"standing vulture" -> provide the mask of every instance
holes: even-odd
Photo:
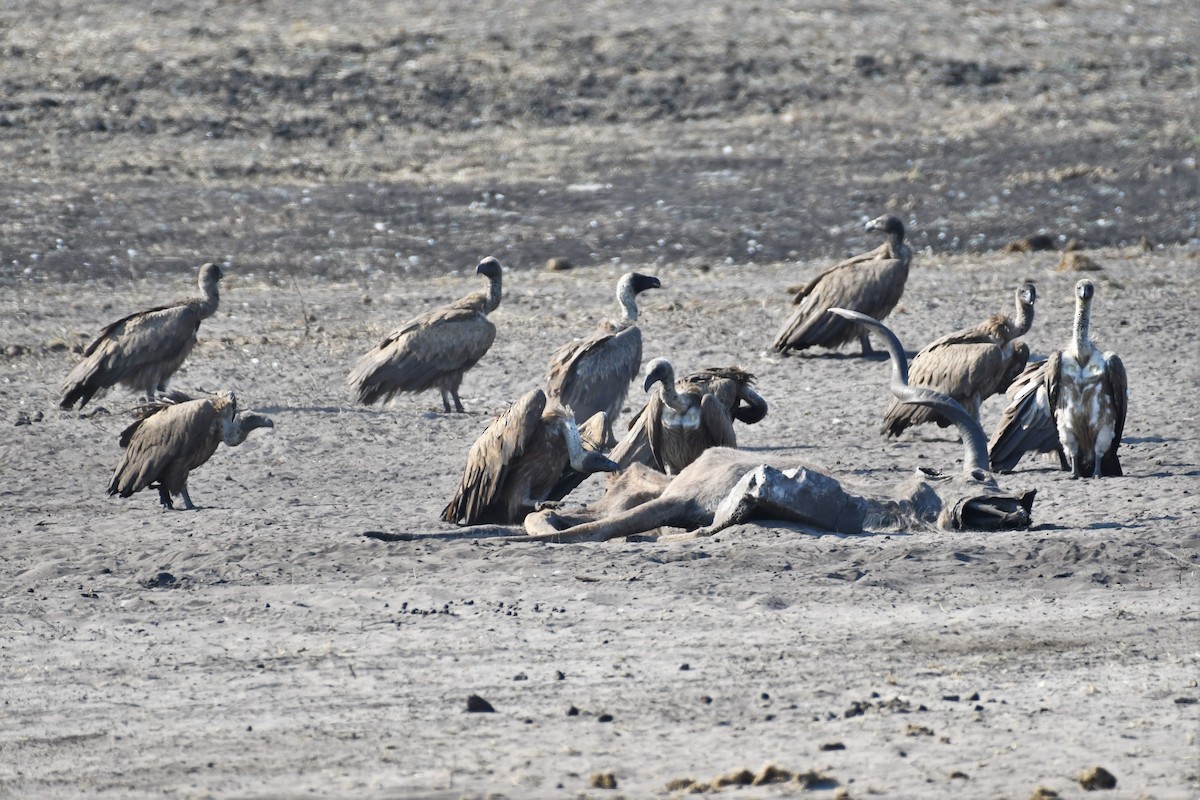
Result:
[[[1009,402],[989,443],[990,462],[994,470],[1011,472],[1025,452],[1058,452],[1062,469],[1070,469],[1073,477],[1119,476],[1123,473],[1117,456],[1127,412],[1127,376],[1121,359],[1114,353],[1102,353],[1090,339],[1089,332],[1094,283],[1085,279],[1075,284],[1076,309],[1072,339],[1064,350],[1052,353],[1046,361],[1029,365],[1009,390]]]
[[[106,326],[84,351],[84,358],[68,373],[61,387],[60,408],[72,409],[78,401],[80,409],[97,393],[119,384],[143,393],[151,400],[156,392],[164,392],[171,376],[178,370],[197,342],[196,334],[201,321],[213,315],[219,304],[218,284],[224,274],[218,264],[206,263],[199,268],[199,285],[202,296],[132,314]]]
[[[516,524],[546,501],[560,498],[551,496],[568,468],[585,476],[594,472],[617,470],[616,465],[598,453],[584,449],[578,429],[568,410],[555,400],[548,401],[543,391],[539,389],[525,394],[493,421],[471,447],[459,488],[440,516],[442,520],[460,525],[495,524]]]
[[[885,243],[873,251],[855,256],[828,269],[798,291],[792,301],[798,306],[775,338],[774,349],[782,353],[792,350],[802,350],[817,345],[836,349],[857,338],[864,355],[873,353],[866,331],[856,323],[828,312],[831,307],[841,307],[857,311],[881,320],[892,311],[902,295],[908,275],[912,252],[904,242],[905,229],[901,221],[893,215],[885,215],[866,223],[865,230],[880,231],[887,237]]]
[[[615,442],[611,426],[621,410],[630,383],[637,375],[641,367],[642,341],[640,329],[636,324],[638,316],[636,296],[647,289],[661,288],[659,278],[626,272],[618,281],[616,294],[622,316],[614,321],[604,321],[593,334],[582,340],[569,343],[556,350],[550,357],[546,394],[551,398],[559,400],[571,410],[577,423],[582,423],[601,410],[607,414],[605,441],[610,446]]]
[[[1036,287],[1027,281],[1016,290],[1016,319],[1003,314],[994,314],[981,324],[946,335],[923,348],[910,363],[910,380],[913,385],[928,387],[953,397],[978,421],[982,401],[993,394],[1003,392],[1021,372],[1028,361],[1029,351],[1025,343],[1013,341],[1028,332],[1033,322]],[[881,430],[885,436],[896,437],[908,427],[934,421],[942,428],[954,424],[933,407],[903,403],[894,397],[886,409]]]
[[[643,463],[661,472],[676,474],[711,447],[736,447],[735,419],[750,424],[760,421],[767,414],[767,402],[751,387],[756,377],[737,367],[705,369],[688,375],[677,382],[671,361],[659,357],[649,364],[644,385],[646,392],[657,382],[659,388],[630,422],[629,432],[613,451],[612,457],[622,468],[634,462]]]
[[[476,272],[489,278],[488,290],[467,295],[447,305],[424,313],[396,328],[373,349],[362,356],[349,375],[348,382],[353,388],[358,402],[369,405],[382,398],[389,402],[396,393],[419,393],[435,387],[440,389],[445,413],[451,412],[451,398],[456,412],[464,412],[458,393],[464,374],[482,358],[494,342],[496,330],[487,315],[498,307],[501,300],[502,267],[494,257],[486,257],[477,265]]]
[[[161,504],[168,509],[174,509],[171,496],[181,496],[186,510],[195,508],[187,490],[188,473],[207,462],[222,441],[229,447],[240,445],[253,429],[274,426],[270,418],[255,414],[239,414],[234,392],[223,392],[211,398],[192,399],[180,393],[173,393],[144,405],[137,410],[139,419],[120,433],[119,444],[125,450],[108,485],[108,494],[128,497],[146,487],[157,487]]]

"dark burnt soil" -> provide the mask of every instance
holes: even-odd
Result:
[[[1200,235],[1200,64],[1194,50],[1200,19],[1191,0],[1132,5],[1108,0],[985,5],[862,3],[802,7],[708,2],[606,3],[575,9],[555,2],[342,3],[334,14],[315,2],[34,2],[0,8],[0,115],[1,281],[137,275],[147,270],[190,272],[200,260],[227,259],[246,272],[344,275],[396,269],[427,272],[468,267],[485,252],[521,268],[558,255],[576,263],[686,261],[718,264],[832,257],[865,246],[859,223],[888,209],[904,216],[916,246],[981,253],[1037,232],[1089,246],[1188,242]]]

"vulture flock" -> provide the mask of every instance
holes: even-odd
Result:
[[[1022,338],[1032,328],[1037,292],[1030,282],[1016,288],[1014,309],[936,339],[919,351],[909,364],[897,339],[881,322],[901,299],[913,256],[901,220],[886,214],[865,224],[886,239],[878,248],[838,263],[793,292],[793,310],[773,341],[780,354],[817,346],[836,349],[857,340],[864,355],[873,353],[868,335],[882,336],[893,363],[892,399],[884,413],[881,432],[889,438],[924,422],[957,427],[967,450],[959,494],[947,500],[944,485],[923,480],[905,501],[864,499],[844,492],[837,480],[809,467],[779,470],[737,450],[737,424],[754,425],[768,414],[768,403],[754,388],[755,376],[736,366],[703,367],[677,378],[675,365],[663,356],[650,359],[641,386],[648,399],[633,415],[620,439],[614,431],[632,382],[641,374],[644,345],[638,322],[638,295],[663,286],[656,277],[629,272],[616,282],[617,317],[551,353],[545,386],[519,398],[492,420],[470,448],[459,485],[440,517],[456,525],[525,525],[531,540],[602,539],[668,524],[701,530],[756,512],[842,530],[899,512],[928,517],[948,527],[1015,528],[1028,526],[1033,493],[1009,495],[996,486],[995,474],[1012,471],[1026,453],[1055,453],[1073,477],[1121,476],[1118,453],[1127,407],[1126,375],[1119,356],[1101,351],[1090,339],[1089,328],[1095,285],[1087,280],[1078,281],[1073,334],[1063,349],[1035,362]],[[189,473],[209,461],[221,443],[237,447],[255,428],[274,427],[271,418],[241,410],[232,390],[196,399],[166,387],[196,345],[198,326],[218,310],[221,267],[208,263],[199,268],[200,297],[131,314],[104,327],[63,381],[60,406],[73,410],[118,384],[145,395],[118,441],[122,451],[107,492],[124,497],[154,487],[164,508],[194,508],[187,486]],[[458,392],[465,374],[487,354],[498,333],[488,315],[502,303],[502,265],[488,256],[474,270],[487,280],[486,288],[419,315],[397,327],[354,364],[346,380],[356,402],[369,405],[402,394],[439,389],[445,413],[465,411]],[[608,493],[589,516],[572,518],[557,511],[565,497],[590,474],[610,473]],[[1008,403],[990,441],[979,425],[980,406],[987,397],[1005,393]]]

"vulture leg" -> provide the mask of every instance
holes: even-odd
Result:
[[[156,486],[158,487],[160,502],[164,509],[175,510],[169,493],[164,484],[160,483]]]
[[[185,482],[181,489],[180,493],[184,503],[184,510],[194,510],[195,506],[191,500]]]
[[[457,389],[451,390],[451,395],[453,399],[455,407],[455,411],[458,413],[466,413],[458,395]]]

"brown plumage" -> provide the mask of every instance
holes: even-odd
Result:
[[[982,323],[941,337],[918,352],[910,364],[910,380],[913,385],[928,387],[953,397],[978,421],[982,400],[1006,389],[1025,367],[1029,354],[1028,346],[1014,340],[1028,332],[1033,322],[1036,287],[1027,281],[1016,290],[1016,315],[1012,318],[1003,314],[994,314]],[[886,436],[897,436],[908,427],[929,422],[948,428],[953,423],[933,408],[903,403],[893,397],[886,410],[881,431]]]
[[[735,418],[751,425],[766,416],[767,403],[752,387],[755,377],[737,367],[705,369],[675,381],[673,365],[667,359],[659,358],[650,363],[644,385],[646,392],[657,382],[659,388],[630,422],[629,431],[613,451],[612,458],[622,467],[637,462],[671,474],[678,473],[709,447],[736,447]]]
[[[200,322],[216,313],[219,302],[218,284],[223,275],[222,267],[206,262],[199,270],[200,297],[135,313],[109,324],[85,350],[83,359],[70,370],[61,387],[60,408],[72,409],[78,401],[80,409],[96,395],[118,384],[153,397],[155,391],[164,392],[169,380],[182,364],[196,344]]]
[[[604,322],[594,333],[582,340],[569,343],[556,350],[550,358],[546,393],[550,398],[559,400],[571,410],[577,423],[582,423],[601,411],[607,415],[606,442],[610,445],[615,442],[610,427],[619,414],[631,381],[636,377],[641,367],[642,345],[641,331],[637,325],[638,313],[635,297],[644,290],[661,287],[658,278],[627,272],[617,283],[617,299],[622,313],[618,319]]]
[[[1095,288],[1090,280],[1080,280],[1076,286],[1076,311],[1071,341],[1064,350],[1052,353],[1046,361],[1029,365],[1009,390],[1009,402],[989,443],[989,454],[992,468],[999,471],[1011,471],[1026,452],[1057,452],[1063,469],[1069,469],[1074,477],[1121,476],[1123,472],[1117,455],[1127,414],[1128,393],[1127,376],[1121,359],[1112,352],[1102,353],[1090,339],[1091,309]]]
[[[593,472],[616,470],[616,465],[601,455],[584,449],[578,429],[568,410],[555,400],[549,400],[539,388],[524,395],[493,421],[471,447],[459,488],[440,516],[442,520],[461,525],[520,523],[528,513],[549,499],[568,468],[585,475]]]
[[[348,382],[353,388],[358,402],[370,405],[381,399],[388,402],[396,393],[418,393],[433,388],[440,389],[445,413],[451,412],[451,399],[457,412],[464,412],[458,393],[464,374],[482,358],[494,342],[497,329],[487,316],[501,301],[502,267],[495,258],[489,257],[479,262],[475,272],[489,278],[488,290],[467,295],[450,304],[424,313],[395,329],[373,349],[361,357],[349,375]]]
[[[232,392],[224,392],[210,398],[192,399],[180,393],[174,393],[139,407],[136,412],[138,419],[121,433],[119,442],[124,451],[108,486],[108,494],[127,497],[147,487],[157,486],[161,504],[173,510],[172,496],[182,496],[185,510],[195,508],[186,488],[189,473],[208,461],[222,442],[231,447],[241,444],[252,430],[262,427],[274,427],[271,419],[257,414],[239,414],[236,398]]]
[[[887,238],[884,244],[872,251],[852,257],[826,270],[811,282],[799,289],[792,302],[798,306],[776,336],[773,347],[778,351],[801,350],[817,345],[829,348],[838,348],[856,339],[860,342],[863,354],[873,353],[865,330],[856,324],[829,312],[833,306],[857,311],[882,320],[893,310],[902,295],[907,278],[912,255],[911,250],[904,242],[904,226],[896,216],[885,215],[866,223],[865,230],[882,232]]]
[[[897,337],[878,321],[852,311],[834,309],[883,335],[892,364],[891,393],[907,402],[936,405],[957,424],[965,446],[963,472],[955,477],[925,467],[888,497],[860,495],[843,487],[839,480],[808,465],[762,463],[763,454],[721,447],[709,448],[673,478],[637,463],[610,478],[604,498],[578,511],[553,511],[530,514],[524,519],[527,536],[518,541],[567,542],[596,542],[678,526],[689,533],[660,535],[660,541],[709,536],[732,525],[765,518],[846,533],[886,529],[908,530],[933,523],[948,530],[1017,530],[1029,527],[1035,491],[1015,492],[1003,491],[987,468],[986,436],[979,424],[952,398],[927,388],[909,386],[905,353]]]

